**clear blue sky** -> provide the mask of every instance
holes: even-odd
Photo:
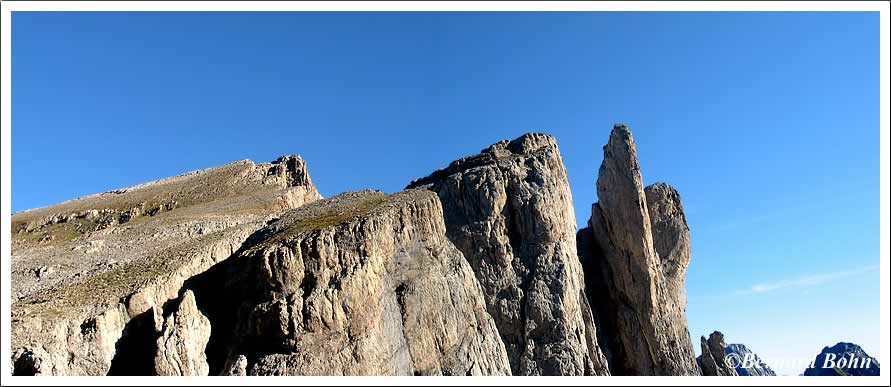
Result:
[[[879,354],[879,13],[111,13],[14,13],[12,21],[12,200],[13,212],[244,158],[262,162],[290,152],[303,155],[323,196],[366,187],[398,192],[410,181],[499,140],[539,130],[557,136],[570,178],[579,225],[588,219],[604,143],[614,122],[626,122],[635,134],[646,183],[666,181],[680,190],[692,230],[693,256],[687,279],[690,329],[694,338],[717,329],[766,357],[813,357],[825,346],[844,340],[860,343],[873,357]]]

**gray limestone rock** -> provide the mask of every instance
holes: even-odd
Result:
[[[596,343],[597,337],[592,315],[585,299],[583,272],[577,257],[575,239],[575,218],[567,176],[555,138],[544,134],[530,133],[511,141],[501,141],[483,150],[480,154],[460,159],[426,177],[413,181],[408,188],[423,188],[436,192],[442,202],[448,237],[469,261],[484,292],[488,310],[494,319],[508,352],[513,373],[519,375],[608,375],[605,359]]]
[[[481,289],[461,252],[446,238],[440,203],[435,194],[422,190],[412,190],[390,195],[375,191],[349,192],[290,211],[255,234],[221,274],[204,293],[220,295],[228,289],[231,293],[224,298],[238,307],[212,314],[212,321],[233,321],[230,335],[224,335],[218,347],[227,354],[222,366],[223,374],[274,375],[510,375],[508,358],[494,324],[486,309]]]

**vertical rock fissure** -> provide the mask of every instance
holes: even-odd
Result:
[[[411,346],[407,345],[406,328],[407,320],[406,301],[405,296],[406,298],[407,284],[402,282],[394,288],[393,293],[398,309],[401,334],[405,341],[402,347],[398,348],[396,352],[403,350],[403,349],[407,351],[412,374],[417,376],[421,374],[421,370],[415,369],[414,365],[415,363],[415,355],[412,350]]]

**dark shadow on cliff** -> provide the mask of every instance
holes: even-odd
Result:
[[[617,331],[616,320],[617,311],[616,305],[611,299],[608,283],[609,279],[609,267],[604,259],[604,255],[595,238],[593,231],[589,226],[577,231],[577,251],[584,272],[585,284],[585,292],[593,314],[597,335],[597,342],[607,361],[611,375],[635,375],[619,360],[624,358],[624,348],[617,335],[613,334]]]
[[[107,376],[132,376],[155,375],[154,362],[154,355],[157,350],[157,340],[159,335],[155,330],[152,310],[148,310],[132,319],[126,324],[121,337],[115,345],[115,355],[112,360]],[[82,330],[90,328],[87,326],[81,326]]]
[[[237,251],[204,272],[192,277],[185,282],[179,294],[183,294],[187,288],[194,293],[198,308],[211,322],[211,333],[205,352],[209,368],[209,375],[219,375],[223,373],[231,356],[242,354],[253,360],[255,352],[263,352],[259,349],[255,349],[260,343],[245,343],[237,333],[240,329],[237,325],[240,309],[246,305],[250,305],[262,284],[246,281],[250,267],[247,263],[251,258],[244,255],[245,251],[268,237],[268,232],[262,228],[248,237]]]

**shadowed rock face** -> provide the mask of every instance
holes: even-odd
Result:
[[[511,368],[516,375],[608,375],[605,360],[596,343],[597,336],[590,309],[584,295],[584,277],[577,257],[575,239],[575,218],[568,181],[556,141],[551,136],[534,133],[509,141],[501,141],[483,150],[480,154],[460,159],[424,178],[413,181],[408,188],[424,188],[437,193],[443,206],[448,237],[469,261],[483,290],[488,310],[494,319],[509,356]]]
[[[690,257],[689,233],[678,193],[665,183],[644,188],[636,149],[631,133],[624,125],[616,125],[611,132],[608,144],[604,148],[604,159],[599,171],[597,186],[598,202],[593,205],[589,227],[578,232],[580,255],[588,281],[588,294],[598,320],[603,345],[613,374],[626,375],[698,375],[699,371],[687,329],[685,310],[684,276]]]
[[[731,367],[726,360],[726,345],[724,341],[724,335],[720,332],[716,331],[710,334],[707,340],[703,335],[701,338],[701,348],[702,354],[700,357],[700,363],[702,371],[702,375],[707,376],[738,376],[735,367]]]
[[[226,374],[269,375],[510,375],[507,354],[487,311],[481,290],[462,254],[446,239],[441,207],[435,194],[420,189],[388,195],[375,191],[362,191],[343,194],[290,211],[251,237],[250,246],[237,254],[220,273],[205,280],[209,285],[195,284],[199,298],[226,295],[222,307],[208,306],[215,329],[222,329],[221,343],[211,343],[227,354],[220,370]]]

